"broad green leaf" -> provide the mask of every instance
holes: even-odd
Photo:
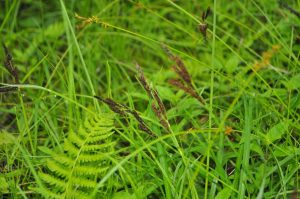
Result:
[[[38,149],[44,153],[48,155],[52,155],[53,154],[53,150],[50,149],[50,148],[43,146],[39,146]]]
[[[154,88],[156,88],[158,92],[160,97],[164,100],[167,100],[173,103],[175,99],[175,95],[174,94],[171,90],[170,88],[161,86],[157,86]]]
[[[285,84],[288,89],[299,89],[300,87],[300,74],[298,74],[294,76],[287,82]]]
[[[225,65],[225,68],[228,73],[230,73],[234,72],[238,65],[240,60],[239,60],[237,56],[233,55],[235,56],[230,57],[227,61]]]
[[[222,61],[217,58],[215,58],[215,62],[213,63],[216,65],[213,65],[217,68],[221,69],[223,66]]]
[[[1,176],[0,177],[0,193],[4,193],[8,192],[9,185],[6,180],[5,177]]]
[[[136,199],[135,195],[133,194],[131,194],[125,191],[121,191],[119,192],[118,192],[114,194],[112,199]]]
[[[214,199],[226,199],[230,198],[232,190],[227,187],[225,188],[217,194],[216,198]]]
[[[13,144],[16,138],[14,136],[7,132],[1,132],[0,135],[0,146],[2,145]]]
[[[291,100],[291,104],[290,108],[293,109],[295,109],[300,108],[300,95],[298,92],[297,95],[292,97]]]
[[[299,155],[300,153],[300,149],[296,147],[292,146],[278,146],[274,151],[274,155],[277,157],[284,157],[291,154],[295,154]]]
[[[60,36],[64,33],[65,29],[64,28],[64,24],[62,23],[54,23],[50,25],[49,25],[45,31],[44,32],[45,36],[48,37],[53,38],[51,39],[56,38]]]
[[[266,140],[268,144],[269,144],[279,139],[281,139],[282,136],[285,132],[287,130],[288,124],[286,121],[283,121],[279,123],[272,127],[268,132],[266,136]]]
[[[255,142],[251,143],[250,149],[255,152],[258,153],[262,158],[264,155],[264,154],[260,145]]]

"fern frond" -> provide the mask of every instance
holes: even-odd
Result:
[[[44,183],[48,186],[46,191],[44,187],[35,189],[42,194],[46,198],[89,198],[90,193],[101,179],[101,176],[105,175],[111,164],[110,159],[114,152],[114,145],[117,144],[110,139],[113,133],[113,119],[112,115],[100,115],[100,116],[89,118],[84,121],[83,124],[78,127],[77,131],[70,131],[67,138],[65,140],[63,148],[64,152],[57,154],[53,153],[47,163],[48,172],[40,172],[39,174]]]
[[[61,163],[62,164],[67,165],[65,166],[72,165],[74,162],[73,158],[68,156],[65,154],[57,154],[59,155],[54,155],[53,154],[52,159],[56,160],[56,161]]]
[[[95,144],[91,145],[86,145],[82,147],[82,150],[86,152],[89,151],[93,151],[100,150],[114,146],[116,143],[117,142],[107,142],[109,143],[97,144],[99,145]]]
[[[70,132],[69,133],[69,140],[73,143],[77,145],[79,147],[81,147],[84,143],[84,142],[80,136],[73,131],[72,131]]]
[[[114,154],[114,152],[107,152],[105,153],[92,154],[88,154],[80,155],[82,156],[78,157],[78,161],[81,163],[94,162],[96,162],[107,159],[109,158],[106,158]]]
[[[66,165],[61,164],[53,160],[51,161],[48,160],[47,163],[48,168],[53,172],[57,174],[57,176],[62,177],[68,177],[69,175],[68,169]]]
[[[86,141],[88,144],[96,143],[102,140],[104,140],[111,136],[113,133],[106,133],[108,134],[100,135],[92,136],[87,138]]]
[[[84,177],[74,177],[74,175],[72,178],[72,182],[70,182],[73,186],[78,187],[78,186],[81,187],[92,188],[96,187],[97,183],[98,182],[96,182],[92,179],[87,179]]]
[[[67,194],[69,196],[66,198],[77,199],[91,199],[91,197],[86,193],[82,191],[78,191],[78,189],[76,192],[72,192]]]
[[[46,182],[47,184],[52,185],[61,190],[64,190],[66,188],[66,184],[65,181],[57,177],[53,176],[49,174],[43,173],[39,173],[40,176],[42,180]]]
[[[77,145],[75,145],[68,139],[66,139],[64,145],[64,150],[68,152],[68,154],[72,156],[74,158],[78,157],[77,156],[80,152],[79,150],[81,149],[75,146]]]
[[[44,198],[51,199],[60,199],[62,198],[61,194],[53,193],[55,192],[50,191],[47,189],[40,187],[39,188],[35,187],[37,188],[32,188],[35,192],[40,194],[44,196]]]
[[[97,174],[97,175],[105,173],[109,168],[108,166],[104,167],[106,166],[99,165],[97,166],[101,166],[95,170],[95,167],[93,166],[79,166],[75,168],[75,172],[79,175],[89,175],[93,176],[93,175]]]

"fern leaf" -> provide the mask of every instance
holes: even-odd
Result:
[[[48,174],[43,173],[39,173],[41,178],[42,179],[47,183],[50,185],[52,185],[61,190],[65,189],[66,186],[65,181],[62,180],[58,178]]]
[[[71,192],[67,194],[68,196],[68,198],[75,199],[91,199],[91,197],[85,192],[76,190],[78,191],[74,192]]]
[[[60,177],[66,177],[70,174],[69,173],[65,165],[61,164],[57,163],[59,162],[53,161],[48,161],[47,164],[48,168],[53,172],[55,173]]]
[[[99,168],[96,169],[96,171],[94,166],[77,166],[75,170],[77,174],[82,175],[93,175],[97,174],[97,175],[105,173],[109,168],[108,166],[103,166]],[[99,166],[101,166],[100,164]]]
[[[47,189],[39,187],[40,188],[33,188],[34,191],[44,196],[44,198],[51,199],[60,199],[62,198],[61,194],[55,193]]]
[[[67,165],[65,166],[72,165],[74,162],[73,158],[68,156],[65,154],[61,154],[57,155],[53,155],[52,158],[58,162],[60,162],[62,164]]]
[[[77,145],[79,147],[81,147],[84,143],[84,142],[80,136],[73,131],[72,130],[69,134],[69,140],[73,143]]]
[[[78,161],[81,163],[93,162],[97,162],[102,160],[103,161],[113,154],[115,153],[113,152],[109,153],[109,152],[105,153],[94,154],[90,154],[80,155],[82,156],[78,157]]]
[[[114,146],[116,143],[114,142],[107,142],[109,143],[98,144],[86,145],[82,147],[82,150],[86,152],[89,151],[93,151],[100,150]]]
[[[88,144],[99,142],[99,141],[104,140],[111,136],[113,133],[106,133],[108,134],[100,135],[92,136],[87,138],[86,141]]]
[[[80,150],[79,152],[80,148],[78,148],[68,139],[66,139],[64,145],[64,150],[68,152],[68,154],[75,158],[77,157],[80,152]]]
[[[110,158],[114,153],[114,145],[117,144],[110,139],[113,133],[113,116],[105,114],[99,116],[86,119],[77,129],[77,131],[70,131],[67,138],[65,140],[63,148],[65,150],[59,154],[53,153],[47,162],[47,172],[40,172],[39,174],[47,188],[36,188],[37,192],[41,193],[46,198],[89,198],[90,193],[105,174],[111,165]]]
[[[72,179],[72,180],[71,184],[75,186],[76,187],[80,186],[81,187],[91,188],[96,187],[97,183],[92,179],[87,179],[83,177],[77,177],[73,176]]]

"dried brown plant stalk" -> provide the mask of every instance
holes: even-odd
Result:
[[[144,75],[142,68],[137,64],[136,65],[138,76],[137,78],[149,97],[149,98],[153,99],[155,103],[152,103],[151,105],[152,109],[156,115],[159,120],[161,124],[167,132],[171,132],[170,127],[166,113],[166,110],[164,105],[161,99],[158,94],[157,90],[151,87],[150,86],[147,81]]]
[[[12,91],[16,91],[17,89],[17,87],[0,87],[0,93],[4,93]]]
[[[163,49],[169,57],[170,59],[176,63],[174,66],[172,66],[173,69],[188,85],[192,87],[192,84],[191,77],[187,70],[185,65],[181,59],[177,56],[173,55],[172,53],[166,45],[162,44],[162,47]]]
[[[192,87],[192,84],[191,77],[186,68],[186,67],[182,61],[179,57],[176,57],[173,59],[176,63],[175,67],[174,65],[173,68],[174,70],[186,83],[187,84],[191,87]]]
[[[206,20],[210,13],[210,7],[208,7],[206,11],[202,12],[202,16],[201,17],[202,23],[199,24],[199,30],[202,34],[205,42],[207,39],[207,35],[208,23],[207,25]]]
[[[126,106],[117,102],[116,102],[110,98],[102,98],[98,96],[93,96],[97,99],[108,105],[111,110],[116,113],[122,116],[126,116],[131,115],[137,120],[139,129],[145,132],[151,136],[154,137],[156,136],[147,126],[145,122],[140,116],[137,112],[138,111],[133,110]]]
[[[185,65],[181,59],[180,57],[173,55],[171,51],[164,45],[162,45],[163,50],[164,50],[171,60],[175,62],[176,64],[173,66],[172,67],[173,69],[177,74],[180,78],[181,79],[173,79],[169,80],[169,83],[174,86],[182,90],[196,99],[202,104],[205,104],[205,100],[197,93],[192,84],[192,80],[191,76],[188,71]]]
[[[4,50],[5,56],[4,65],[7,70],[14,78],[14,83],[19,84],[19,81],[18,72],[16,68],[13,63],[13,59],[11,54],[8,49],[4,43],[3,41],[2,44]],[[15,87],[0,87],[0,92],[8,92],[17,90],[17,88]]]
[[[299,18],[300,18],[300,12],[291,7],[285,3],[281,3],[283,4],[281,6],[286,9],[290,11],[288,12],[290,12]]]
[[[5,45],[6,44],[2,43],[6,58],[5,57],[4,65],[5,67],[9,72],[15,79],[15,83],[19,83],[19,81],[18,72],[14,66],[13,61],[12,55],[11,54],[8,49]]]
[[[159,120],[159,121],[164,128],[169,131],[169,127],[170,129],[168,121],[165,119],[164,115],[161,110],[161,109],[154,105],[156,104],[152,103],[151,105],[152,109],[156,115]]]
[[[196,92],[192,87],[185,86],[179,79],[173,79],[169,80],[169,83],[174,86],[182,90],[190,95],[196,99],[202,104],[205,104],[205,102],[203,98],[199,95]]]
[[[165,106],[164,105],[161,99],[158,94],[157,90],[153,89],[152,88],[152,93],[153,97],[157,103],[158,106],[161,113],[164,117],[165,118],[167,119]]]

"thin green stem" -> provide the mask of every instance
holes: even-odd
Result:
[[[205,193],[204,198],[208,198],[208,194],[209,178],[208,173],[209,175],[210,161],[210,151],[212,146],[211,145],[211,131],[209,131],[208,135],[207,144],[208,142],[207,151],[206,171],[205,189]],[[209,111],[209,129],[212,129],[213,108],[213,104],[214,88],[214,72],[215,71],[211,70],[210,81],[210,92]],[[211,62],[213,68],[215,65],[215,59],[216,31],[216,22],[217,4],[217,0],[214,0],[214,6],[213,11],[214,15],[213,16],[213,34],[212,49]]]

